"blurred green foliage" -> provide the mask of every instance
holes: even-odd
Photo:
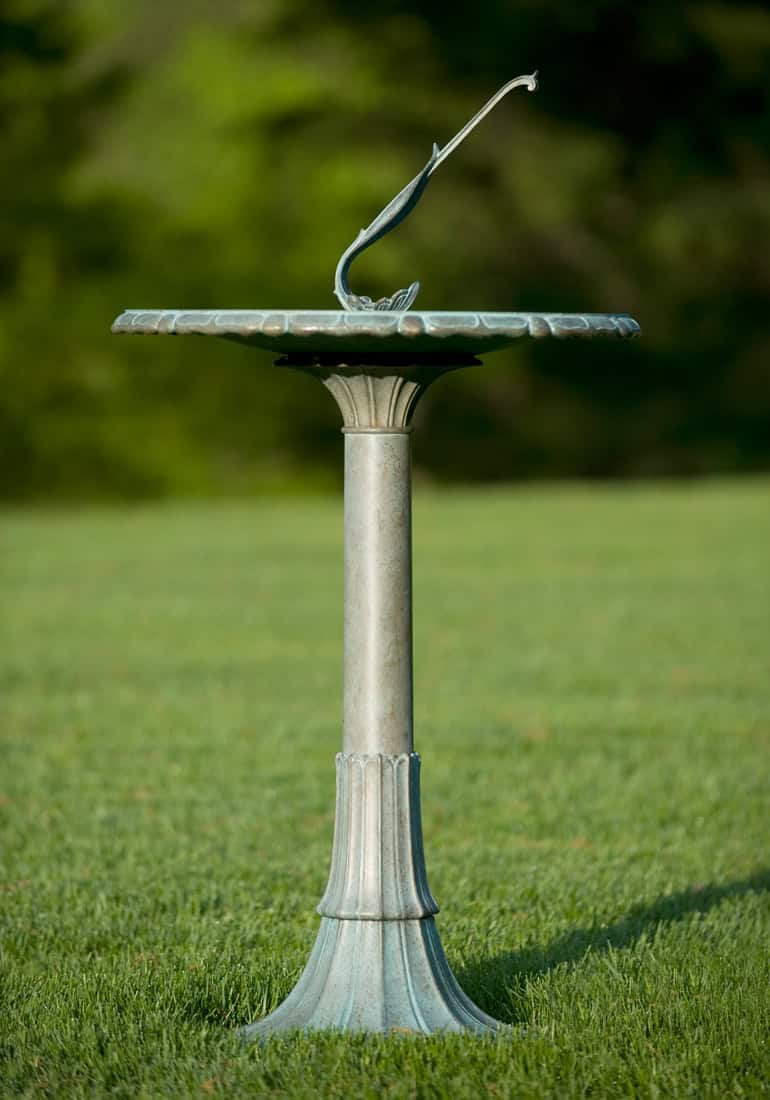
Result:
[[[337,410],[312,381],[272,369],[269,356],[213,341],[116,339],[108,333],[111,319],[124,307],[336,307],[330,290],[336,259],[355,234],[480,105],[508,77],[540,68],[541,91],[507,99],[435,178],[414,216],[355,265],[353,287],[375,297],[420,277],[420,307],[630,311],[642,322],[645,338],[635,345],[528,342],[440,383],[425,402],[415,443],[417,462],[435,478],[487,479],[526,476],[614,476],[758,469],[770,465],[770,251],[770,104],[770,10],[761,3],[598,0],[542,6],[529,0],[478,0],[471,10],[433,1],[363,5],[345,0],[135,0],[129,6],[95,0],[6,0],[0,15],[0,465],[4,498],[240,492],[325,485],[338,477]]]

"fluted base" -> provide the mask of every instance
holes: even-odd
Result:
[[[274,1013],[240,1031],[247,1041],[276,1031],[335,1029],[349,1031],[430,1033],[439,1032],[495,1033],[505,1027],[476,1007],[462,991],[447,963],[433,917],[439,909],[428,887],[423,850],[419,793],[420,759],[416,753],[386,754],[340,753],[337,757],[337,798],[332,859],[328,885],[318,908],[322,920],[316,943],[298,984]]]
[[[333,1030],[430,1034],[436,1032],[494,1033],[505,1027],[474,1005],[461,989],[447,963],[433,917],[411,920],[341,920],[324,917],[313,950],[301,978],[286,1000],[270,1015],[241,1030],[243,1040],[256,1039],[274,1032],[294,1030]]]

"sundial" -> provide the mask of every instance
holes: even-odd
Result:
[[[411,421],[415,406],[429,385],[444,373],[480,363],[478,358],[523,338],[637,337],[640,325],[627,314],[412,310],[420,288],[417,281],[377,301],[351,291],[347,277],[356,257],[405,219],[421,198],[433,173],[506,94],[519,87],[537,90],[537,75],[511,79],[442,149],[435,145],[424,167],[349,245],[337,264],[333,291],[341,308],[326,310],[276,308],[192,310],[178,309],[134,309],[123,312],[112,325],[115,333],[215,336],[275,352],[277,365],[316,375],[333,395],[342,414],[344,439],[344,706],[342,750],[336,757],[336,813],[329,882],[317,909],[322,919],[316,943],[296,987],[274,1012],[240,1031],[245,1040],[294,1029],[429,1033],[447,1031],[496,1034],[505,1028],[469,1000],[455,979],[444,954],[434,918],[439,909],[428,886],[422,840],[418,754],[414,752],[413,720],[411,486]]]

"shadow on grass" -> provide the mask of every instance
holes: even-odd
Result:
[[[516,1005],[523,998],[528,977],[545,975],[560,965],[577,963],[589,952],[595,953],[632,946],[643,934],[685,918],[690,914],[708,912],[726,899],[740,898],[746,894],[770,890],[770,870],[761,870],[750,876],[723,884],[708,884],[661,896],[650,904],[633,906],[624,917],[610,925],[574,929],[556,938],[543,947],[534,946],[480,960],[457,970],[456,975],[466,993],[486,1011],[507,1023],[520,1023],[521,1018]]]
[[[694,913],[706,913],[727,899],[736,899],[751,893],[770,891],[770,870],[761,870],[748,877],[723,884],[708,884],[661,896],[650,904],[635,906],[612,925],[572,929],[543,946],[532,946],[480,960],[455,970],[456,977],[470,998],[493,1017],[510,1024],[522,1023],[527,1013],[525,1003],[527,979],[548,974],[561,964],[578,964],[587,954],[630,947],[644,934],[654,933],[659,927],[675,923]],[[247,1023],[264,1015],[270,1003],[277,1003],[287,995],[299,975],[283,976],[277,991],[264,988],[259,1003],[250,1003],[251,982],[245,978],[243,986],[210,981],[210,975],[202,971],[188,976],[186,1016],[193,1021],[231,1029],[235,1022]]]

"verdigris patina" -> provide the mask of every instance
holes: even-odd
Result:
[[[350,291],[346,278],[353,258],[399,223],[417,203],[433,171],[497,102],[514,87],[536,88],[535,75],[519,77],[505,85],[441,151],[436,146],[426,166],[344,252],[336,270],[335,291],[343,311],[269,308],[238,310],[125,310],[112,325],[116,333],[218,336],[282,355],[276,365],[313,374],[328,388],[341,410],[345,435],[343,752],[337,756],[337,802],[329,882],[318,909],[322,919],[316,944],[296,987],[272,1014],[241,1030],[244,1039],[297,1028],[430,1033],[443,1030],[498,1034],[503,1026],[473,1004],[458,986],[443,952],[434,920],[438,907],[428,886],[422,842],[419,782],[420,761],[413,744],[411,476],[411,417],[426,387],[446,372],[480,363],[477,357],[523,338],[635,337],[640,325],[626,314],[598,314],[411,311],[419,283],[376,302]]]
[[[369,297],[357,295],[350,290],[348,283],[349,268],[356,257],[402,222],[418,203],[432,175],[487,114],[513,89],[524,86],[531,92],[537,89],[537,72],[512,79],[501,88],[496,93],[442,149],[434,143],[431,156],[423,169],[396,195],[367,227],[361,229],[358,236],[342,254],[335,273],[334,293],[345,310],[374,310],[403,311],[411,308],[420,289],[419,281],[412,282],[409,287],[398,290],[391,296],[374,301]]]
[[[502,348],[521,337],[634,337],[640,332],[638,323],[626,314],[507,313],[477,312],[318,311],[281,309],[255,310],[145,310],[125,310],[112,325],[115,333],[216,335],[283,354],[406,354],[480,354]]]

